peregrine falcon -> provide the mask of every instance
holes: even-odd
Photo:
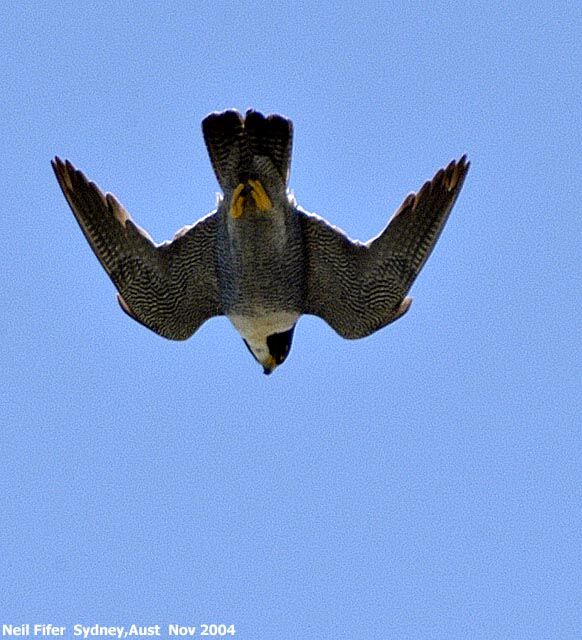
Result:
[[[312,314],[325,320],[340,336],[349,339],[364,338],[404,315],[412,305],[408,292],[435,245],[464,182],[470,164],[464,156],[440,171],[417,192],[408,195],[380,235],[365,243],[352,240],[338,228],[299,207],[287,189],[292,145],[292,122],[285,117],[250,110],[243,116],[235,109],[209,114],[202,122],[203,135],[214,171],[222,191],[216,210],[192,225],[181,229],[171,241],[156,245],[147,232],[137,225],[112,193],[104,193],[71,164],[56,157],[51,163],[63,193],[88,242],[117,289],[120,307],[132,318],[167,339],[187,340],[207,319],[222,315],[228,317],[265,373],[270,373],[288,357],[296,324],[301,314]]]

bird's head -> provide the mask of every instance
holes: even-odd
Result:
[[[292,328],[284,332],[271,334],[263,341],[255,341],[251,342],[244,339],[245,344],[253,356],[263,368],[263,372],[267,375],[271,374],[277,366],[283,363],[289,354],[292,342],[295,325]]]

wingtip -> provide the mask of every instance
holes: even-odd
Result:
[[[77,172],[74,166],[67,160],[63,160],[55,155],[51,162],[53,170],[57,179],[65,193],[72,188],[73,180]]]
[[[471,163],[468,159],[467,154],[463,154],[459,160],[457,161],[457,165],[466,173],[471,165]]]
[[[393,219],[404,214],[409,210],[414,210],[421,201],[434,191],[444,187],[447,192],[459,191],[467,174],[470,165],[466,153],[457,160],[451,160],[447,166],[438,170],[432,179],[425,181],[419,190],[408,194],[403,202],[393,216]]]
[[[62,160],[59,156],[55,156],[51,161],[53,168],[58,169],[59,173],[78,174],[83,174],[67,159]]]
[[[449,192],[458,189],[462,184],[469,168],[470,164],[467,160],[467,155],[463,154],[460,159],[451,161],[445,169],[438,172],[432,182],[435,184],[441,181]]]
[[[55,155],[51,160],[51,165],[55,173],[58,175],[62,173],[66,166],[66,161],[65,161],[58,156]]]

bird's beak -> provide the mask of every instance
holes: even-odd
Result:
[[[263,371],[265,375],[270,375],[273,371],[277,365],[277,364],[274,357],[269,355],[269,359],[268,357],[263,364]]]

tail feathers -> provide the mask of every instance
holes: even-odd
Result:
[[[213,168],[222,188],[233,188],[240,182],[251,176],[266,178],[268,182],[272,180],[282,181],[286,185],[288,179],[292,141],[292,122],[279,115],[264,116],[253,110],[248,110],[244,119],[238,111],[229,110],[218,113],[212,113],[204,119],[202,125],[204,137]]]
[[[229,110],[221,113],[212,113],[203,120],[202,125],[204,138],[213,168],[219,183],[224,188],[232,188],[236,180],[235,176],[238,171],[238,167],[251,157],[247,146],[243,120],[239,112],[234,110]]]
[[[245,129],[254,156],[266,157],[270,159],[286,184],[289,176],[292,141],[292,122],[280,115],[272,114],[266,117],[253,109],[246,112]]]

